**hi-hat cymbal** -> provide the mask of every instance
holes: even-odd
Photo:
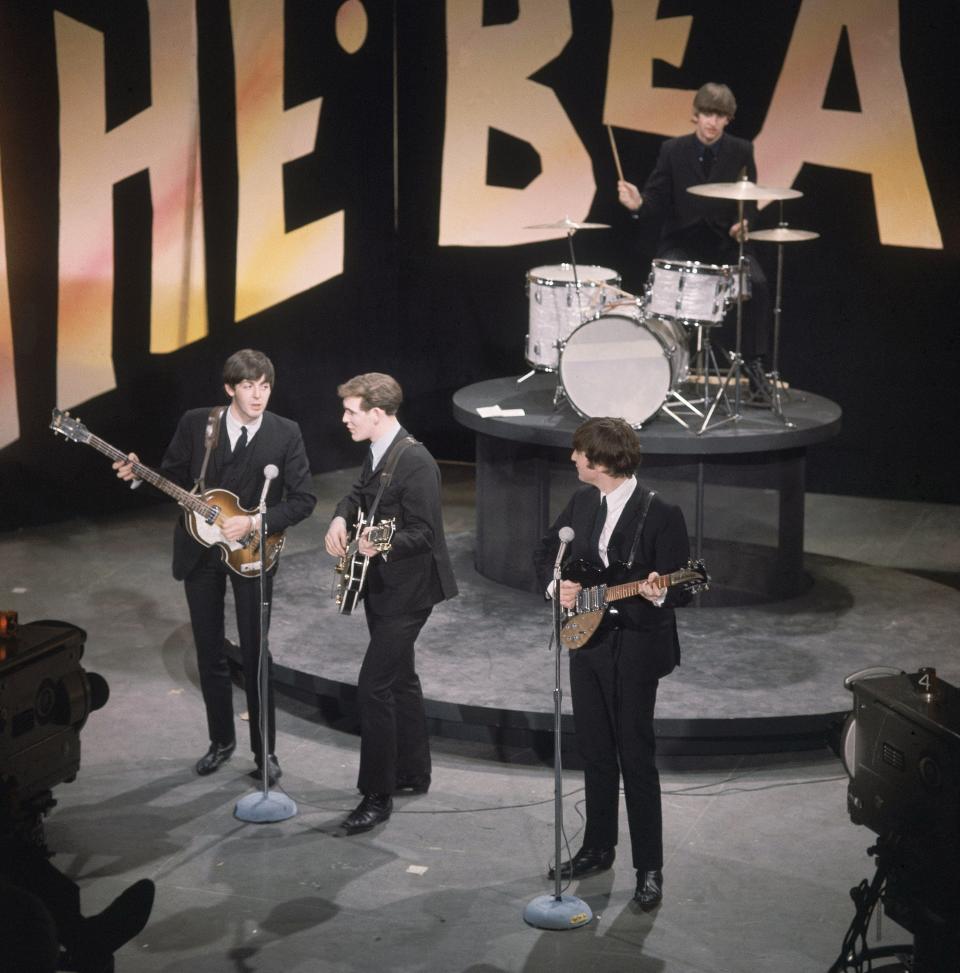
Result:
[[[609,228],[609,224],[582,222],[575,222],[566,217],[564,219],[551,223],[538,224],[525,226],[524,229],[549,229],[572,230],[603,228]]]
[[[746,180],[739,180],[735,182],[701,184],[688,187],[688,192],[702,196],[734,200],[750,201],[794,199],[803,196],[802,192],[794,189],[770,187],[759,185]]]
[[[806,241],[819,238],[820,234],[816,232],[791,228],[786,226],[780,226],[773,228],[748,231],[748,239],[752,241],[785,243]]]

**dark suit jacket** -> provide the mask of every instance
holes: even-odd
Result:
[[[729,228],[737,222],[738,207],[735,201],[698,196],[687,191],[688,187],[705,183],[736,182],[745,168],[748,179],[755,182],[757,177],[752,142],[724,133],[713,147],[716,155],[708,177],[701,163],[702,145],[694,133],[666,140],[661,146],[657,162],[642,190],[643,204],[639,214],[663,219],[657,251],[659,255],[676,248],[682,248],[694,233],[706,233],[716,238],[717,245],[729,250],[736,249],[736,243],[729,238]],[[746,203],[743,214],[751,220],[756,211],[755,203]]]
[[[264,481],[263,470],[269,463],[278,466],[279,474],[271,483],[267,496],[266,517],[268,534],[283,531],[310,515],[316,503],[308,462],[299,426],[293,421],[265,411],[261,426],[246,450],[246,456],[241,469],[231,470],[229,438],[222,418],[218,445],[212,455],[206,471],[205,485],[208,489],[221,487],[237,494],[241,507],[254,510],[258,505]],[[200,473],[205,451],[204,436],[210,408],[189,410],[181,418],[174,436],[162,460],[161,470],[166,477],[186,489],[191,489]],[[174,539],[173,574],[179,580],[185,578],[196,564],[205,548],[190,537],[179,520]]]
[[[442,517],[439,468],[428,450],[419,442],[402,452],[390,483],[384,492],[375,515],[377,521],[395,517],[397,527],[389,553],[372,558],[369,566],[364,596],[371,611],[379,615],[393,615],[425,609],[458,593],[446,545]],[[380,484],[380,473],[389,453],[389,448],[376,472],[370,469],[369,455],[351,492],[337,504],[334,516],[343,516],[350,528],[354,525],[359,507],[366,513],[371,509]],[[407,436],[407,432],[401,428],[394,440]]]
[[[691,600],[689,593],[668,587],[665,603],[658,608],[639,596],[616,601],[622,644],[625,650],[641,652],[648,663],[651,678],[658,678],[670,672],[681,661],[674,608]],[[646,578],[652,570],[666,574],[684,567],[689,557],[689,541],[681,509],[654,496],[647,514],[633,566],[616,583]],[[553,566],[559,545],[558,532],[562,527],[571,526],[575,534],[566,561],[595,560],[596,554],[588,550],[594,520],[600,505],[601,494],[594,486],[584,485],[574,493],[567,505],[539,543],[534,559],[539,582],[545,591],[552,579]],[[608,558],[611,564],[627,560],[640,519],[643,490],[638,485],[623,510],[608,545]],[[589,646],[576,651],[589,651]]]

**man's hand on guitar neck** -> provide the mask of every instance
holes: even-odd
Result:
[[[139,459],[137,454],[130,452],[126,460],[118,460],[113,463],[112,467],[116,472],[117,477],[128,482],[138,480],[133,468],[134,464],[139,464]]]
[[[666,597],[666,588],[662,588],[656,584],[656,580],[661,576],[655,571],[651,571],[646,580],[640,583],[639,588],[639,594],[646,599],[658,607],[662,604]]]

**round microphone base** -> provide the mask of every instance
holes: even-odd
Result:
[[[237,819],[251,823],[271,823],[289,819],[297,814],[297,807],[294,801],[282,792],[266,792],[259,791],[242,797],[236,804],[234,814]]]
[[[594,916],[588,904],[576,896],[565,895],[558,897],[554,895],[542,895],[530,901],[524,909],[523,917],[525,922],[534,927],[547,930],[560,930],[580,928],[590,923]]]

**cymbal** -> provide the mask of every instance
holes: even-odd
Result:
[[[609,224],[571,221],[567,216],[563,219],[552,223],[535,224],[522,227],[526,229],[550,229],[571,230],[605,228],[609,228]]]
[[[779,226],[771,229],[748,230],[748,239],[752,241],[786,243],[806,241],[819,238],[820,234],[816,232],[791,228],[786,226]]]
[[[749,201],[793,199],[802,196],[802,192],[794,189],[769,187],[756,184],[746,180],[739,180],[735,182],[701,184],[688,187],[688,192],[701,196],[734,200]]]

